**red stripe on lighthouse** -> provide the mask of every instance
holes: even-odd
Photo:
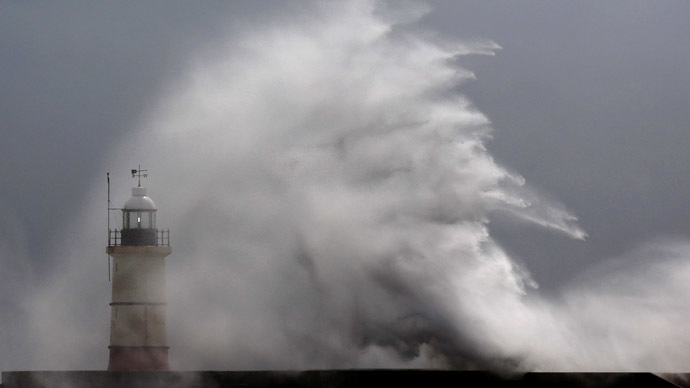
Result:
[[[146,370],[159,371],[169,370],[168,357],[168,347],[128,347],[110,346],[110,355],[108,369],[110,371],[142,371]]]

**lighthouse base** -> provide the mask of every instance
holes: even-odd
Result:
[[[168,346],[110,346],[110,353],[108,371],[166,371],[169,369],[168,358]]]

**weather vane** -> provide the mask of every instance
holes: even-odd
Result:
[[[148,170],[146,169],[141,169],[141,165],[138,165],[138,169],[133,169],[131,170],[132,178],[137,177],[138,177],[138,187],[141,187],[141,177],[147,178],[148,174]]]

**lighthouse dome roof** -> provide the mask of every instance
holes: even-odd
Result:
[[[156,210],[156,206],[154,202],[151,198],[146,195],[146,188],[142,187],[133,187],[132,190],[132,196],[125,202],[124,209],[127,210]]]

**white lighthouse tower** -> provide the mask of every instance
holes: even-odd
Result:
[[[156,207],[154,201],[146,195],[146,188],[141,187],[141,178],[146,170],[132,170],[132,177],[138,177],[138,187],[132,188],[132,195],[126,202],[122,210],[122,230],[109,230],[109,239],[106,251],[113,259],[112,270],[112,290],[109,359],[108,371],[136,370],[168,370],[168,348],[166,330],[166,312],[165,259],[172,251],[169,245],[169,231],[156,229]]]

